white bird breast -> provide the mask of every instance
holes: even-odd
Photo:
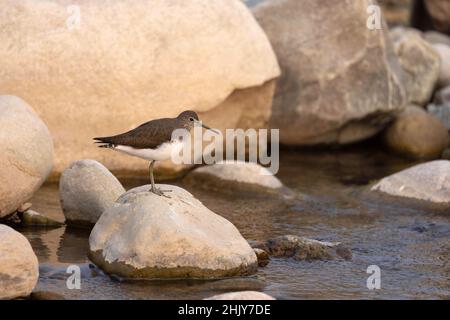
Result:
[[[156,160],[157,161],[170,160],[173,154],[178,155],[183,147],[183,142],[178,140],[166,142],[154,149],[139,149],[128,146],[118,145],[113,149],[126,154],[144,159],[150,161]]]

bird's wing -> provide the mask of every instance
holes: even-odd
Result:
[[[128,146],[140,149],[149,148],[155,148],[163,143],[171,140],[172,133],[176,124],[173,119],[166,118],[168,119],[160,119],[147,122],[132,130],[125,133],[109,137],[103,137],[93,138],[99,142],[111,144]]]

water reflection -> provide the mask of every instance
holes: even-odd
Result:
[[[47,229],[34,228],[20,230],[30,241],[41,263],[41,273],[37,289],[56,292],[70,299],[170,299],[174,298],[197,299],[204,298],[214,294],[238,290],[256,290],[265,292],[281,299],[319,298],[323,299],[358,298],[412,299],[421,298],[449,298],[450,285],[448,281],[450,246],[450,218],[447,212],[418,203],[381,197],[367,191],[375,180],[415,164],[396,157],[384,154],[376,149],[345,149],[332,152],[296,150],[282,151],[279,178],[291,189],[308,195],[305,200],[289,203],[279,199],[268,200],[254,194],[222,192],[178,181],[174,183],[185,187],[211,209],[234,223],[246,239],[261,240],[280,235],[292,234],[330,241],[342,242],[353,251],[353,261],[308,262],[289,259],[272,259],[268,266],[260,269],[254,277],[210,281],[120,281],[103,274],[100,270],[90,265],[87,258],[89,230],[65,228]],[[59,205],[57,184],[50,184],[41,189],[33,200],[34,209],[58,219],[63,217]],[[82,267],[82,290],[67,290],[65,283],[67,278],[66,269],[72,262]],[[369,291],[365,285],[367,277],[366,268],[372,264],[378,265],[382,271],[382,291]],[[146,183],[147,180],[126,180],[126,188]]]

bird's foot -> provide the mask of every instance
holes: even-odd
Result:
[[[162,190],[155,187],[155,188],[150,189],[149,191],[159,196],[162,196],[167,198],[171,198],[171,197],[163,193],[168,192],[172,192],[172,190]]]

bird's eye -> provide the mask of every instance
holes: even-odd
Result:
[[[191,121],[195,121],[194,120],[192,117],[188,119]]]

